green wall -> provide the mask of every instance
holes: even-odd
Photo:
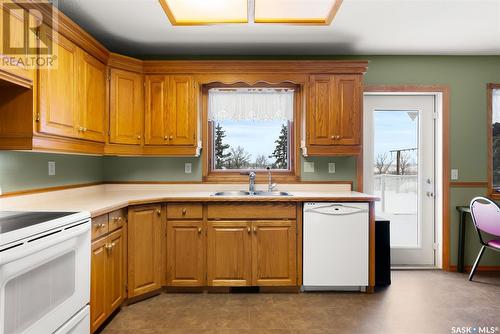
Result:
[[[450,86],[450,167],[459,169],[459,181],[477,181],[482,182],[487,180],[486,84],[490,82],[500,83],[500,56],[346,56],[344,57],[307,57],[309,59],[352,59],[369,60],[369,68],[365,78],[365,85],[428,84],[444,84]],[[147,158],[97,157],[9,152],[0,152],[0,185],[4,192],[33,188],[104,180],[108,181],[201,180],[201,166],[200,159],[170,158]],[[334,158],[308,158],[307,161],[315,161],[316,173],[302,173],[303,180],[349,180],[356,181],[355,160],[349,157],[338,157]],[[473,196],[486,194],[486,188],[450,188],[451,263],[456,265],[456,241],[458,226],[458,216],[454,206],[466,204]],[[477,251],[477,244],[473,231],[469,229],[466,256],[466,263],[471,263]],[[56,160],[57,176],[47,177],[47,160]],[[486,254],[483,264],[500,264],[500,259]],[[184,175],[184,162],[193,162],[193,173]],[[252,57],[263,59],[306,59],[304,57],[283,56],[285,57]],[[336,162],[336,174],[329,174],[327,168],[329,162]],[[232,57],[240,60],[246,57]]]
[[[103,180],[103,157],[72,155],[7,151],[0,151],[0,186],[3,192],[9,192],[65,185],[98,182]],[[48,161],[52,161],[56,163],[56,175],[52,176],[48,176]]]

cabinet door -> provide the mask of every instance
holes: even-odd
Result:
[[[9,47],[15,49],[14,52],[10,52],[2,47],[0,55],[0,70],[4,70],[18,76],[28,79],[32,81],[34,76],[35,71],[24,64],[26,60],[25,56],[29,56],[28,51],[29,46],[27,37],[30,39],[31,47],[35,48],[35,35],[32,31],[28,31],[28,22],[25,21],[25,10],[10,0],[4,0],[0,2],[0,14],[2,18],[0,26],[0,40],[3,44],[8,42]],[[15,57],[11,59],[20,59],[20,61],[3,61],[4,56],[6,59],[10,56]],[[34,22],[34,18],[30,17],[31,22],[29,26],[33,27],[37,25]],[[8,19],[7,25],[2,21],[6,18]]]
[[[252,226],[252,285],[259,286],[296,286],[296,281],[296,221],[253,221]]]
[[[82,50],[79,50],[78,65],[79,63],[79,78],[78,83],[79,99],[78,97],[80,111],[79,112],[80,120],[78,128],[83,139],[100,142],[104,142],[105,136],[106,95],[106,66]]]
[[[128,230],[128,297],[134,297],[159,289],[161,286],[161,218],[161,205],[148,205],[144,206],[133,207],[129,209]]]
[[[76,95],[77,97],[77,47],[70,41],[61,35],[54,31],[53,34],[53,46],[56,52],[57,58],[57,67],[53,69],[41,69],[39,72],[39,106],[40,118],[38,123],[40,132],[54,135],[58,135],[66,137],[79,137],[78,124],[79,120]],[[42,26],[41,33],[47,33],[48,27]]]
[[[111,69],[110,100],[110,143],[123,144],[134,144],[138,145],[142,143],[142,127],[144,106],[143,79],[142,75],[135,73],[115,69]]]
[[[167,135],[167,125],[168,81],[168,76],[146,76],[145,81],[146,85],[145,124],[145,145],[163,145],[168,143],[169,138]]]
[[[336,97],[335,105],[336,125],[335,123],[334,135],[338,136],[336,143],[340,145],[360,145],[361,115],[361,87],[360,76],[356,75],[335,75],[335,92],[334,96]]]
[[[314,75],[310,77],[309,98],[309,106],[307,122],[307,135],[310,144],[321,145],[328,145],[334,142],[334,135],[332,129],[335,125],[334,104],[334,98],[332,95],[334,88],[334,81],[332,75]]]
[[[91,282],[90,305],[91,325],[92,333],[104,322],[108,315],[107,296],[108,292],[106,288],[108,285],[106,273],[106,270],[108,262],[108,257],[106,248],[107,242],[107,238],[102,238],[92,243],[91,250]]]
[[[208,221],[207,241],[208,245],[207,264],[207,284],[210,286],[251,286],[251,223],[239,221]]]
[[[193,80],[192,76],[182,75],[174,75],[170,76],[169,91],[170,93],[168,98],[169,106],[167,118],[168,136],[168,145],[196,145],[196,105]]]
[[[109,247],[108,256],[108,263],[106,267],[107,273],[106,272],[107,282],[108,299],[107,303],[108,309],[108,314],[110,314],[121,305],[125,297],[124,256],[125,255],[124,242],[123,229],[118,229],[110,234],[107,238]]]
[[[167,221],[167,285],[172,286],[203,286],[205,282],[205,251],[205,234],[202,221]]]

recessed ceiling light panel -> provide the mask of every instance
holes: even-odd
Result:
[[[247,0],[160,0],[160,3],[165,11],[172,25],[198,25],[222,23],[248,23],[248,5]]]
[[[343,0],[255,0],[255,23],[281,23],[326,25],[331,23]]]

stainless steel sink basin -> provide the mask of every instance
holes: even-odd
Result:
[[[291,196],[291,194],[287,192],[279,191],[270,191],[272,192],[264,191],[257,191],[256,193],[255,191],[255,196]]]
[[[249,192],[245,191],[221,191],[213,194],[212,196],[249,196],[250,194]]]
[[[257,191],[253,194],[247,191],[221,191],[213,194],[212,196],[291,196],[291,194],[287,192],[277,191],[270,191],[272,192],[264,191]]]

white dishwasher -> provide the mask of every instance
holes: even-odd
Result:
[[[363,290],[368,286],[369,266],[369,203],[356,203],[310,202],[304,203],[303,212],[303,290]]]

